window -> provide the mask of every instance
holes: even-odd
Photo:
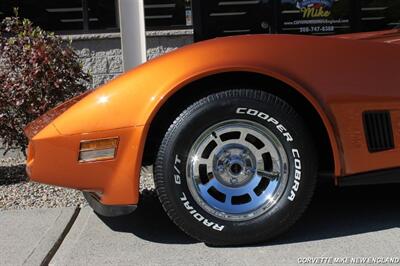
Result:
[[[119,30],[118,24],[119,25],[117,13],[118,8],[116,0],[88,0],[88,17],[89,27],[88,25],[89,30],[105,30],[112,31]]]
[[[145,18],[146,28],[149,29],[177,28],[183,28],[192,26],[191,17],[191,0],[144,0]]]
[[[221,0],[215,1],[193,0],[193,7],[195,30],[195,40],[197,41],[222,36],[256,33],[269,33],[273,32],[275,20],[274,15],[274,1],[270,0]]]
[[[32,21],[43,29],[63,34],[73,33],[110,32],[119,31],[118,12],[117,0],[0,0],[0,20],[7,16],[12,16],[14,7],[19,8],[19,15]],[[181,28],[191,27],[191,0],[144,0],[145,12],[146,28],[158,30],[160,29]]]
[[[113,31],[118,30],[117,24],[116,7],[115,0],[32,0],[1,0],[0,11],[0,20],[3,17],[13,15],[13,8],[17,7],[20,16],[31,20],[34,24],[38,25],[44,29],[61,33],[67,33],[71,32],[75,33],[93,31]]]
[[[361,0],[361,31],[372,31],[377,30],[390,29],[395,27],[400,26],[400,0]]]

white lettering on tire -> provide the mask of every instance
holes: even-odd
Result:
[[[204,225],[218,231],[222,231],[224,228],[224,226],[213,222],[207,219],[202,215],[195,210],[190,204],[184,192],[182,192],[182,196],[180,199],[183,203],[184,206],[189,212],[197,221],[202,223]]]
[[[291,142],[294,140],[291,135],[288,131],[278,120],[263,112],[253,109],[242,107],[236,109],[236,114],[247,115],[257,117],[268,122],[273,124],[277,129],[286,139],[287,142]],[[295,173],[294,174],[294,181],[288,199],[290,201],[294,201],[297,192],[300,186],[301,174],[301,161],[300,154],[298,149],[292,149],[292,154],[294,158]]]
[[[180,198],[181,201],[186,210],[191,214],[194,219],[201,223],[205,226],[213,229],[217,231],[221,231],[224,229],[224,225],[220,225],[207,219],[202,215],[192,206],[191,205],[186,196],[184,192],[182,192],[182,196]],[[177,154],[175,157],[174,168],[175,172],[174,177],[175,184],[180,185],[181,185],[181,173],[178,166],[181,162]]]
[[[253,109],[241,107],[240,107],[236,109],[236,114],[248,115],[259,118],[275,125],[276,127],[282,134],[286,139],[287,142],[292,142],[293,140],[292,136],[291,135],[284,126],[280,124],[280,122],[276,119],[263,112]]]
[[[291,190],[289,197],[288,195],[288,200],[293,201],[294,201],[295,197],[296,197],[296,193],[298,190],[300,185],[301,175],[301,165],[300,154],[298,150],[296,149],[292,149],[292,154],[295,159],[294,161],[295,169],[295,175],[294,183]]]
[[[181,184],[180,172],[177,166],[177,163],[178,165],[181,161],[178,157],[178,155],[176,155],[174,165],[174,169],[177,173],[178,174],[174,174],[174,179],[176,184]]]

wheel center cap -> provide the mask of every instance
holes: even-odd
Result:
[[[255,161],[254,157],[250,151],[245,146],[238,144],[227,144],[215,155],[214,160],[214,176],[223,184],[230,187],[238,187],[242,186],[251,180],[254,175],[254,170],[252,170],[255,165]]]

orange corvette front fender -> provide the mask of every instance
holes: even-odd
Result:
[[[318,42],[326,43],[319,38],[295,36],[267,36],[258,35],[217,39],[188,46],[151,61],[136,68],[103,86],[70,108],[65,114],[54,121],[56,128],[63,134],[68,135],[81,133],[83,124],[88,132],[92,132],[134,126],[144,126],[143,134],[141,138],[142,148],[146,138],[148,129],[156,113],[167,100],[182,87],[194,81],[216,73],[235,71],[245,71],[263,74],[282,81],[295,89],[307,98],[321,116],[327,130],[333,149],[335,164],[335,174],[339,176],[342,165],[339,154],[340,146],[336,136],[334,126],[328,110],[321,100],[310,88],[312,84],[305,82],[298,73],[293,73],[290,69],[298,63],[305,69],[306,61],[297,62],[294,46],[295,41],[300,43],[309,42],[315,46]],[[350,42],[346,40],[338,40],[342,42]],[[310,66],[309,69],[315,68]]]

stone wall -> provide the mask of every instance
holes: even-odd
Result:
[[[63,36],[64,39],[71,39],[73,47],[75,48],[83,65],[83,69],[92,75],[93,79],[92,83],[90,86],[94,88],[102,84],[103,84],[122,73],[123,67],[121,44],[120,33],[109,33],[107,34],[97,34],[75,35]],[[178,48],[193,42],[193,34],[192,30],[177,30],[173,31],[152,31],[146,32],[147,50],[147,58],[151,59]]]

